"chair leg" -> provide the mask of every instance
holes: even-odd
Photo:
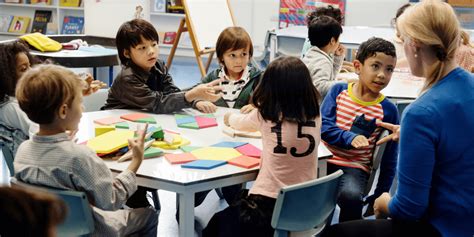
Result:
[[[153,192],[152,193],[152,197],[155,209],[156,210],[160,210],[161,208],[158,194],[158,190],[157,190]]]
[[[287,237],[289,236],[289,232],[288,231],[275,229],[274,236],[275,237]]]

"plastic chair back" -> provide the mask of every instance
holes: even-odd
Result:
[[[275,231],[275,236],[287,236],[289,232],[297,232],[309,230],[316,228],[318,232],[322,231],[329,219],[332,215],[336,205],[337,193],[340,178],[344,172],[339,170],[325,177],[303,183],[289,186],[281,189],[274,208],[271,224]]]

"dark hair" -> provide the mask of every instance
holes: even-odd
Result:
[[[372,37],[360,45],[355,58],[363,64],[366,59],[371,57],[375,55],[377,53],[383,53],[385,54],[396,58],[396,52],[394,44],[392,42],[382,39],[383,38]]]
[[[269,120],[276,123],[284,120],[298,122],[305,122],[314,119],[320,115],[319,102],[319,94],[312,82],[310,73],[306,66],[300,59],[295,57],[284,56],[276,59],[269,64],[265,72],[252,97],[252,104],[258,108],[260,113],[265,120]]]
[[[249,47],[249,57],[251,58],[253,55],[253,45],[251,39],[249,35],[244,28],[240,27],[228,27],[221,32],[218,38],[216,45],[216,51],[217,57],[220,63],[224,64],[223,56],[226,51],[231,50],[245,49],[245,48]]]
[[[316,46],[321,48],[329,44],[333,36],[336,41],[342,32],[342,27],[334,18],[327,16],[319,16],[321,17],[314,18],[311,22],[308,27],[308,36],[312,46]]]
[[[142,37],[147,40],[159,42],[159,37],[157,32],[153,25],[147,21],[142,19],[133,19],[135,20],[128,21],[122,24],[119,29],[116,36],[116,45],[121,64],[128,65],[130,59],[124,56],[125,50],[129,50],[142,42]]]
[[[16,92],[16,96],[20,107],[27,115],[29,119],[38,124],[49,124],[53,122],[56,117],[57,112],[60,108],[62,104],[66,104],[70,106],[79,92],[82,92],[82,82],[77,75],[65,67],[49,64],[44,64],[35,67],[26,72],[18,84]]]
[[[46,237],[51,236],[51,231],[54,231],[54,227],[62,222],[66,218],[67,207],[63,201],[57,197],[48,193],[40,191],[27,190],[23,188],[15,187],[0,187],[0,236],[35,236]]]
[[[4,43],[0,44],[0,103],[6,101],[8,96],[15,96],[15,90],[17,83],[19,79],[16,72],[17,64],[17,55],[20,53],[24,53],[29,58],[30,64],[34,64],[34,60],[29,51],[28,47],[23,41],[17,40],[12,42]]]
[[[307,25],[310,25],[311,22],[314,18],[322,16],[328,16],[333,18],[337,21],[342,25],[344,18],[340,9],[339,8],[335,8],[331,5],[330,5],[326,7],[321,7],[317,8],[312,12],[307,15]]]
[[[396,24],[397,19],[401,16],[406,9],[412,5],[409,3],[407,3],[403,5],[397,10],[395,17],[392,20],[391,24],[393,25],[391,26],[395,26]]]

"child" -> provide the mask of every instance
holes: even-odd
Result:
[[[312,20],[318,17],[323,16],[328,16],[334,18],[342,27],[343,21],[343,16],[341,11],[339,8],[335,8],[331,5],[330,5],[326,7],[319,7],[317,8],[312,12],[307,15],[307,22],[308,28],[310,25]],[[303,48],[301,54],[301,59],[303,59],[305,55],[312,45],[311,44],[309,38],[307,38],[304,43]]]
[[[363,205],[363,192],[368,180],[375,142],[382,129],[376,128],[375,119],[394,124],[398,124],[398,113],[395,105],[386,98],[379,92],[388,85],[396,64],[396,55],[394,46],[391,42],[378,38],[372,38],[361,44],[354,61],[354,66],[359,77],[359,81],[355,83],[343,84],[337,84],[332,87],[321,106],[322,122],[321,137],[334,156],[328,160],[327,170],[330,174],[339,169],[345,171],[340,184],[338,198],[338,204],[341,209],[339,220],[341,222],[351,220],[360,219]],[[372,201],[382,193],[389,191],[394,175],[397,156],[397,144],[390,143],[386,146],[381,163],[379,180],[374,195],[368,200]],[[358,123],[353,122],[357,119]]]
[[[303,60],[310,72],[314,86],[322,96],[323,99],[331,87],[337,83],[336,77],[342,66],[345,53],[345,48],[340,46],[339,37],[342,32],[342,27],[336,20],[331,17],[325,16],[321,16],[312,20],[309,26],[308,34],[312,46],[306,54]]]
[[[229,27],[223,30],[218,38],[216,45],[216,53],[221,67],[211,72],[201,80],[204,84],[218,79],[222,79],[221,83],[223,98],[217,100],[214,104],[218,106],[240,109],[244,113],[250,112],[254,107],[249,102],[249,98],[260,79],[261,71],[248,63],[253,54],[253,47],[250,36],[242,27]],[[197,107],[198,109],[210,112],[215,109],[212,103],[206,102]],[[206,106],[203,108],[199,107]]]
[[[127,235],[152,236],[156,237],[157,225],[157,215],[154,209],[148,208],[123,210],[119,209],[136,189],[136,178],[135,174],[143,159],[144,139],[144,131],[140,131],[137,138],[128,142],[133,154],[132,161],[126,170],[114,178],[111,172],[102,160],[91,150],[85,146],[74,143],[65,132],[77,130],[82,114],[82,94],[79,77],[70,71],[60,66],[50,65],[41,65],[28,71],[19,82],[16,94],[20,107],[32,121],[39,124],[39,131],[28,140],[20,144],[14,163],[16,173],[15,177],[22,182],[61,189],[69,189],[85,192],[93,208],[95,227],[94,235],[101,236],[122,236]]]
[[[19,108],[17,100],[15,98],[15,89],[18,81],[25,72],[30,69],[31,65],[38,62],[30,55],[29,50],[25,43],[21,41],[12,41],[12,42],[0,44],[0,140],[6,144],[13,154],[15,154],[19,145],[37,130],[37,124],[31,122],[23,111]],[[101,87],[99,81],[92,81],[92,77],[88,76],[86,88],[83,92],[85,96],[96,91]]]
[[[171,77],[168,72],[166,67],[162,61],[158,59],[158,34],[153,25],[146,21],[141,19],[134,19],[123,24],[117,32],[116,41],[117,48],[120,60],[123,67],[121,71],[114,81],[112,86],[109,91],[107,100],[105,105],[101,109],[143,109],[155,113],[168,113],[189,107],[195,102],[195,106],[200,106],[205,100],[214,101],[220,98],[220,94],[215,94],[220,88],[213,85],[218,85],[219,81],[208,84],[204,84],[197,86],[190,90],[182,93],[179,88],[174,85]]]
[[[462,30],[461,33],[461,43],[455,55],[455,60],[459,65],[459,66],[472,73],[474,73],[474,46],[471,42],[470,44],[470,39],[469,35],[466,31]]]
[[[273,236],[274,231],[270,223],[276,199],[281,188],[287,186],[315,179],[317,175],[317,154],[320,137],[319,96],[311,81],[309,71],[299,58],[291,57],[280,57],[270,63],[252,97],[252,104],[257,108],[248,114],[225,114],[224,121],[227,125],[240,130],[253,131],[259,130],[262,134],[263,147],[260,171],[254,184],[248,193],[244,191],[243,198],[224,210],[214,215],[204,231],[202,236]]]

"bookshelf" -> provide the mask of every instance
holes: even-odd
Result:
[[[61,30],[63,26],[63,20],[65,16],[69,16],[84,17],[84,11],[82,6],[78,7],[70,7],[60,6],[59,0],[52,0],[50,6],[44,3],[34,4],[30,4],[31,0],[22,0],[21,3],[7,3],[6,4],[4,0],[0,0],[0,15],[4,15],[21,16],[28,17],[31,19],[25,33],[30,33],[32,28],[33,21],[36,10],[47,10],[52,12],[51,21],[53,23],[58,27],[52,31],[51,34],[61,34]],[[21,33],[14,33],[2,31],[0,33],[0,41],[15,38],[23,34]]]

